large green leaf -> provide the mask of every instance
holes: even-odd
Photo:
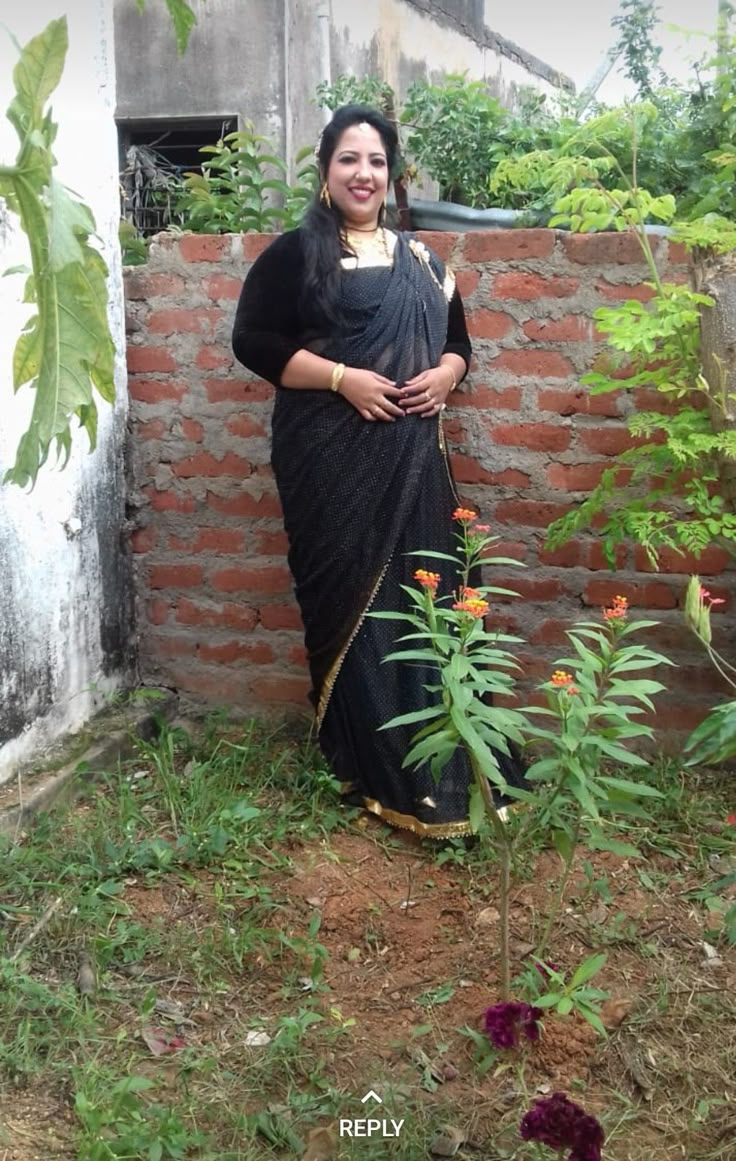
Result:
[[[55,20],[23,49],[14,73],[17,92],[7,113],[21,140],[15,165],[7,170],[13,189],[12,205],[30,242],[32,273],[26,284],[25,301],[36,304],[37,313],[29,320],[16,345],[13,362],[14,390],[29,386],[35,393],[29,429],[21,438],[14,465],[5,478],[22,486],[35,482],[38,471],[48,457],[53,440],[67,459],[71,449],[70,419],[75,415],[87,433],[92,448],[96,444],[97,412],[93,397],[93,386],[106,401],[114,400],[114,349],[107,318],[107,268],[99,252],[87,243],[96,226],[91,210],[53,178],[54,159],[51,150],[57,128],[44,106],[61,76],[68,44],[66,19]]]
[[[196,15],[186,0],[165,0],[166,5],[173,23],[178,52],[182,55],[186,50],[191,32],[197,21]],[[143,11],[146,0],[136,0],[139,11]]]

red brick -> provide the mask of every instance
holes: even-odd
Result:
[[[205,551],[226,554],[243,552],[245,547],[245,536],[242,531],[234,529],[204,528],[198,531],[196,539],[190,541],[174,536],[170,536],[168,547],[170,551],[178,551],[193,554]]]
[[[550,523],[562,517],[570,510],[570,506],[535,500],[510,499],[499,502],[496,506],[495,518],[497,523],[519,525],[527,527],[547,528]]]
[[[529,635],[528,639],[530,644],[551,645],[567,644],[566,630],[570,627],[568,622],[551,619],[546,619],[539,624]]]
[[[185,262],[220,262],[229,255],[231,242],[229,237],[222,236],[188,234],[179,238],[179,251]]]
[[[608,232],[595,234],[569,234],[564,239],[563,244],[568,260],[580,264],[601,266],[611,264],[643,265],[645,261],[641,245],[633,234],[626,232]]]
[[[566,378],[574,373],[572,365],[567,358],[555,351],[533,348],[535,349],[505,349],[490,364],[491,368],[511,372],[522,377],[549,378]]]
[[[534,424],[526,423],[497,425],[491,422],[488,426],[489,433],[493,442],[499,445],[521,447],[544,452],[559,452],[567,449],[570,443],[571,433],[569,428],[546,424]]]
[[[491,584],[512,590],[517,596],[529,601],[553,601],[558,599],[565,593],[565,588],[561,580],[551,577],[533,578],[527,573],[499,577],[492,572],[491,579]],[[489,598],[492,603],[514,601],[516,597],[508,597],[490,593]]]
[[[300,614],[296,606],[278,605],[262,605],[259,611],[260,622],[265,629],[278,631],[287,629],[304,630]]]
[[[705,549],[698,559],[688,552],[682,555],[671,549],[665,547],[659,551],[658,565],[656,569],[650,564],[645,550],[639,545],[635,550],[635,568],[639,571],[652,572],[657,571],[670,574],[716,575],[722,573],[733,561],[733,556],[726,550],[714,545]]]
[[[161,439],[167,430],[167,424],[162,418],[156,418],[148,422],[138,423],[135,427],[135,437],[145,441]]]
[[[194,659],[197,657],[198,648],[196,640],[188,637],[157,636],[147,643],[146,648],[156,656],[164,658],[177,658],[186,657]]]
[[[525,560],[528,550],[528,546],[521,542],[497,540],[489,546],[485,555],[491,564],[494,558],[507,557],[521,561]]]
[[[682,265],[689,266],[690,259],[687,249],[683,243],[675,242],[670,240],[668,243],[668,255],[667,260],[669,265]],[[671,280],[671,277],[668,273],[667,280]]]
[[[162,296],[176,296],[182,294],[185,289],[184,279],[177,275],[173,275],[140,270],[129,270],[125,272],[124,281],[125,299],[131,301],[139,301]]]
[[[208,401],[214,403],[230,401],[241,403],[249,401],[263,401],[272,399],[274,390],[271,385],[262,380],[255,379],[244,381],[246,380],[231,378],[233,379],[207,379],[204,384]]]
[[[642,302],[649,302],[653,297],[655,292],[652,288],[641,284],[613,284],[605,280],[601,280],[596,285],[597,292],[609,299],[620,301],[636,300]]]
[[[203,333],[212,332],[216,324],[223,316],[223,312],[218,308],[169,308],[152,312],[148,320],[147,327],[149,333],[154,334],[169,335],[183,333]]]
[[[582,563],[584,556],[584,547],[580,542],[570,541],[555,550],[547,550],[540,548],[538,558],[540,564],[551,567],[561,567],[565,568],[578,566]]]
[[[284,531],[272,532],[274,531],[260,531],[256,536],[257,552],[262,555],[286,555],[288,548],[288,537]]]
[[[167,678],[172,685],[182,693],[222,706],[241,706],[249,695],[248,671],[219,667],[208,669],[201,665],[188,664],[180,667],[173,662],[167,666]]]
[[[457,482],[473,484],[478,483],[492,485],[506,485],[514,487],[527,487],[531,481],[529,475],[513,469],[506,469],[500,472],[490,472],[483,468],[473,457],[455,454],[450,457],[454,476]]]
[[[640,583],[622,579],[616,580],[593,580],[589,582],[583,594],[583,603],[590,606],[607,607],[611,605],[615,596],[620,594],[627,597],[633,614],[639,609],[668,609],[677,607],[676,591],[665,583],[657,582]]]
[[[252,682],[251,687],[252,692],[261,703],[295,703],[299,704],[306,703],[311,684],[308,678],[289,675],[258,678]]]
[[[487,231],[468,233],[465,238],[464,251],[466,260],[473,263],[480,263],[492,261],[510,261],[545,258],[552,256],[555,245],[555,232],[547,229],[534,228]]]
[[[201,451],[192,456],[172,465],[173,471],[176,476],[182,478],[208,478],[224,476],[241,479],[249,477],[252,472],[252,465],[241,457],[229,452],[220,460],[216,458],[207,452]]]
[[[202,284],[205,294],[214,301],[229,300],[238,300],[244,280],[227,275],[218,273],[204,278]]]
[[[257,611],[237,603],[226,603],[217,605],[196,603],[185,598],[181,598],[176,605],[176,621],[181,624],[209,627],[222,627],[249,632],[257,625]]]
[[[463,391],[454,393],[451,398],[451,407],[469,407],[481,410],[511,410],[518,411],[521,405],[522,389],[518,386],[510,386],[497,389],[482,385],[477,385],[471,392]]]
[[[246,438],[266,435],[266,430],[262,423],[251,416],[246,414],[240,414],[229,417],[225,425],[228,432],[238,437]]]
[[[515,322],[510,316],[499,311],[482,309],[469,312],[467,319],[468,328],[470,336],[481,339],[499,339],[505,337],[514,326]]]
[[[611,570],[611,566],[607,558],[604,553],[603,545],[599,543],[593,543],[588,547],[587,566],[592,571]],[[616,545],[614,549],[615,569],[619,571],[625,569],[628,553],[628,548],[624,545]]]
[[[587,390],[579,389],[574,391],[557,389],[546,389],[538,391],[537,405],[540,410],[552,411],[563,416],[569,416],[575,414],[587,414],[614,417],[619,416],[619,404],[624,392],[619,391],[601,395],[591,395]]]
[[[128,345],[126,354],[128,371],[130,374],[162,372],[166,373],[174,371],[177,365],[172,353],[166,347],[153,347]]]
[[[292,584],[291,576],[287,568],[279,566],[258,568],[231,568],[218,570],[212,576],[211,582],[213,590],[224,592],[247,591],[265,593],[274,593],[290,591]]]
[[[294,645],[289,648],[287,656],[290,663],[303,668],[307,666],[307,654],[304,645]]]
[[[530,320],[523,325],[523,329],[526,336],[533,341],[552,342],[574,342],[591,340],[593,336],[593,325],[590,319],[582,315],[569,315],[562,318],[556,319],[543,318]]]
[[[271,244],[275,239],[277,235],[273,234],[260,234],[250,233],[242,236],[242,248],[244,258],[248,261],[253,261],[259,257]]]
[[[199,657],[202,662],[207,663],[213,662],[221,664],[228,664],[238,661],[246,661],[251,664],[270,664],[274,658],[272,649],[268,644],[260,642],[252,642],[232,641],[221,644],[211,645],[202,643],[199,647]]]
[[[233,496],[222,497],[208,491],[206,501],[208,506],[219,513],[225,515],[249,517],[282,517],[282,510],[277,495],[264,494],[259,497],[244,493]]]
[[[202,584],[204,579],[203,569],[198,565],[173,564],[152,566],[149,573],[149,584],[151,589],[160,589],[171,588],[175,589],[196,587]]]
[[[201,423],[186,417],[182,417],[181,422],[181,430],[185,439],[194,442],[202,442],[204,434],[204,429]]]
[[[208,370],[212,370],[223,369],[232,367],[235,361],[233,353],[215,345],[205,344],[200,347],[195,360],[196,365],[199,369]]]
[[[138,528],[131,534],[130,541],[132,551],[137,554],[147,553],[156,547],[157,535],[155,527],[150,525],[144,528]]]
[[[656,730],[659,738],[664,731],[675,733],[690,733],[706,716],[710,708],[709,704],[699,705],[685,704],[681,702],[671,708],[663,706],[659,699],[655,713],[639,719],[642,723],[652,725]]]
[[[589,491],[595,488],[599,482],[601,476],[607,465],[603,463],[594,463],[572,464],[553,463],[548,466],[546,473],[548,482],[552,488],[574,491]]]
[[[188,384],[181,381],[130,378],[129,383],[129,393],[132,399],[144,403],[156,403],[168,401],[180,402],[186,394],[188,389]]]
[[[537,274],[512,271],[498,274],[494,279],[493,288],[494,297],[501,300],[505,298],[522,301],[532,301],[542,298],[567,298],[573,296],[579,288],[579,280],[565,277],[555,277],[547,278]]]
[[[418,231],[418,238],[436,254],[445,263],[449,263],[458,240],[459,235],[455,232],[433,231]]]
[[[608,456],[618,456],[623,452],[631,448],[635,442],[626,428],[622,426],[610,426],[602,428],[581,428],[578,433],[580,442],[585,449],[591,452]]]
[[[192,496],[181,494],[174,491],[159,491],[150,487],[143,490],[153,509],[160,512],[169,511],[184,513],[191,513],[195,511],[196,501]]]
[[[477,289],[480,282],[480,272],[468,269],[463,269],[455,272],[457,287],[460,295],[464,300],[469,298]]]
[[[149,623],[155,625],[161,625],[167,622],[170,610],[170,605],[164,600],[157,598],[148,601],[146,606],[147,616]]]

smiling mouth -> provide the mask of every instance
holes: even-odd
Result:
[[[361,200],[366,200],[372,195],[374,191],[370,189],[362,187],[353,187],[348,190],[353,196],[358,198]]]

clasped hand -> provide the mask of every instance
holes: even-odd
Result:
[[[438,366],[419,373],[399,388],[390,380],[372,371],[347,367],[342,380],[340,391],[365,420],[391,422],[408,414],[416,414],[426,419],[437,414],[443,409],[451,389],[449,367]]]

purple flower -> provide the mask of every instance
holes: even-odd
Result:
[[[518,1047],[521,1035],[533,1043],[539,1040],[539,1032],[538,1021],[542,1014],[541,1009],[517,1001],[504,1001],[487,1009],[484,1020],[486,1033],[495,1048],[503,1050]]]
[[[583,1108],[573,1102],[563,1093],[554,1093],[549,1097],[539,1099],[523,1117],[520,1126],[520,1134],[523,1140],[540,1142],[555,1150],[572,1149],[567,1161],[601,1161],[601,1151],[604,1141],[603,1130],[596,1118],[586,1113]]]

